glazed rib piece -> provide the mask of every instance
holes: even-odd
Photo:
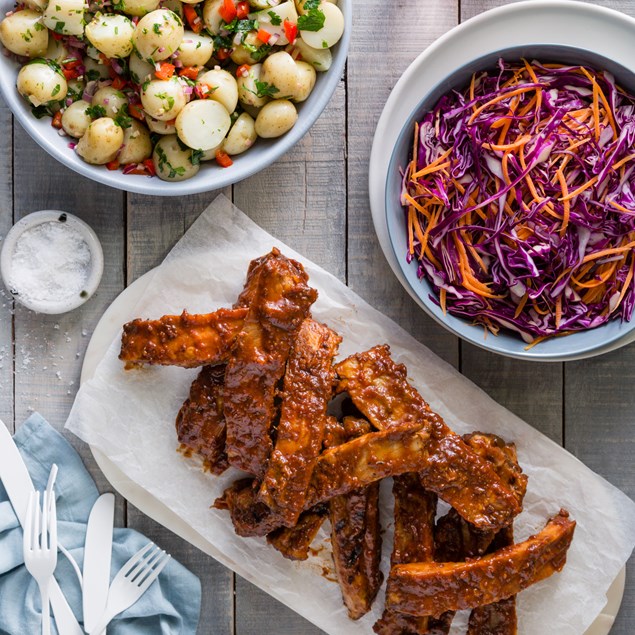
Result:
[[[267,542],[282,554],[285,558],[293,560],[307,560],[310,546],[327,516],[328,510],[326,505],[318,505],[311,509],[302,513],[299,518],[297,524],[293,527],[282,527],[273,531],[267,535]]]
[[[185,311],[180,315],[167,315],[155,320],[146,320],[136,319],[124,325],[119,359],[125,362],[128,369],[145,364],[178,366],[188,368],[225,363],[240,331],[247,313],[247,308],[221,309],[209,314],[190,314]]]
[[[300,264],[283,256],[275,248],[269,256],[254,266],[249,275],[255,286],[249,293],[249,308],[227,367],[225,382],[224,412],[227,428],[227,452],[230,465],[261,477],[272,448],[270,430],[275,414],[274,398],[277,384],[283,375],[286,363],[297,329],[309,313],[310,307],[317,297],[317,292],[307,285],[308,277]]]
[[[391,569],[387,587],[386,602],[388,607],[413,615],[438,616],[445,612],[470,608],[485,604],[490,604],[515,595],[524,589],[562,569],[566,561],[566,554],[573,537],[575,525],[566,511],[561,510],[559,514],[550,520],[542,531],[521,543],[507,547],[483,557],[460,563],[420,563],[397,565]]]
[[[432,561],[434,556],[434,525],[437,503],[437,496],[423,488],[418,475],[410,473],[395,477],[393,483],[394,511],[394,540],[390,566],[412,562],[425,562]],[[381,618],[374,625],[372,630],[379,635],[426,635],[429,631],[429,618],[409,615],[386,608]]]
[[[334,498],[329,501],[329,513],[332,531],[331,538],[335,571],[349,617],[354,620],[358,619],[369,611],[383,580],[383,576],[379,568],[381,555],[381,532],[378,503],[379,498],[379,482]],[[369,432],[370,424],[365,420],[352,417],[345,417],[343,422],[330,426],[325,441],[326,447],[332,447]]]
[[[318,457],[311,477],[305,509],[338,496],[360,489],[384,478],[410,472],[419,472],[427,476],[422,481],[427,490],[429,482],[437,488],[436,493],[458,509],[462,516],[483,529],[497,529],[510,523],[515,512],[520,506],[512,492],[506,488],[487,463],[474,453],[454,434],[441,449],[426,429],[398,428],[369,433],[326,451]],[[223,504],[230,511],[237,533],[243,536],[264,536],[277,526],[274,514],[262,512],[268,507],[262,504],[255,516],[248,509],[256,504],[255,492],[243,492],[241,496]],[[450,487],[442,480],[445,470],[451,468],[455,470],[447,476]],[[457,451],[468,458],[453,464]],[[431,415],[434,422],[439,416]]]
[[[389,347],[384,345],[353,355],[336,366],[336,370],[341,379],[337,392],[347,392],[357,407],[379,429],[391,430],[421,426],[421,433],[429,434],[429,441],[423,451],[421,464],[408,471],[419,471],[426,487],[459,511],[465,519],[481,528],[497,529],[510,523],[521,510],[521,502],[513,489],[506,485],[489,464],[475,452],[445,424],[442,418],[431,411],[428,404],[407,380],[406,368],[391,360]]]
[[[332,394],[335,375],[332,362],[342,338],[329,328],[308,318],[301,325],[288,360],[284,383],[280,420],[277,427],[276,444],[268,462],[259,495],[260,500],[269,506],[280,518],[282,524],[288,527],[295,525],[306,501],[307,490],[315,462],[321,450],[327,414],[327,406]]]
[[[469,619],[467,635],[517,635],[516,597],[512,596],[494,603],[476,607],[471,612]],[[493,552],[513,544],[513,530],[511,526],[499,531],[490,547],[489,552]]]
[[[204,468],[215,474],[221,474],[228,466],[225,445],[226,431],[222,403],[222,395],[224,383],[225,365],[205,366],[191,385],[189,397],[184,403],[177,416],[176,423],[177,436],[186,454],[193,452],[200,455],[204,460]]]

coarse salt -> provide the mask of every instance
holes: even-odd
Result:
[[[42,223],[26,230],[18,238],[13,249],[11,273],[7,282],[11,292],[18,295],[23,301],[36,303],[47,302],[59,303],[72,299],[83,293],[91,271],[91,250],[80,232],[73,226],[55,221]]]

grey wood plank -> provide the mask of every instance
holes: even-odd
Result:
[[[234,185],[234,202],[256,222],[275,236],[341,279],[345,280],[346,218],[346,203],[345,84],[341,82],[328,106],[311,130],[293,150],[267,169],[245,181]],[[268,632],[283,634],[302,633],[308,635],[321,631],[240,577],[236,575],[236,634],[241,635],[254,635]]]
[[[29,168],[14,171],[15,220],[33,211],[44,209],[60,209],[77,215],[91,225],[98,235],[103,247],[105,263],[102,281],[96,294],[81,307],[64,315],[50,316],[35,313],[16,305],[15,333],[15,418],[19,425],[33,410],[39,411],[58,430],[62,429],[78,388],[81,365],[86,347],[96,324],[107,307],[123,288],[123,193],[101,186],[74,173],[52,159],[32,141],[17,122],[14,127],[15,144],[14,155],[15,164]],[[78,451],[100,489],[111,489],[95,462],[87,445],[68,433],[63,433]],[[123,521],[123,501],[118,498],[117,517],[119,524]]]
[[[372,141],[376,125],[390,91],[404,70],[421,51],[443,33],[456,24],[458,12],[458,0],[426,0],[407,3],[388,3],[377,0],[367,0],[355,15],[355,24],[348,65],[347,99],[348,109],[347,133],[348,137],[348,285],[377,308],[391,317],[448,362],[458,365],[458,341],[424,314],[397,282],[381,251],[374,230],[370,213],[368,190],[368,165]],[[415,23],[420,28],[408,28]]]
[[[152,268],[159,265],[166,255],[191,224],[219,192],[211,192],[203,194],[179,198],[166,198],[127,194],[127,225],[126,229],[127,245],[126,283],[129,284]],[[201,635],[212,632],[216,635],[228,635],[233,632],[233,615],[234,605],[233,592],[234,578],[233,573],[196,548],[146,516],[131,504],[127,504],[127,526],[140,531],[165,549],[187,568],[199,577],[202,587],[202,602],[199,629]],[[224,192],[228,196],[231,192],[228,187]]]
[[[13,343],[12,339],[13,319],[13,300],[0,281],[0,417],[12,432],[14,428],[13,386]],[[0,129],[5,131],[4,135],[7,151],[0,153],[0,249],[2,248],[3,240],[12,225],[13,217],[13,159],[11,148],[13,139],[11,114],[3,99],[0,96]]]

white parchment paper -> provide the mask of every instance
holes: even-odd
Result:
[[[424,397],[458,434],[478,430],[493,432],[517,444],[520,463],[530,478],[523,511],[515,523],[517,541],[541,529],[549,517],[564,506],[578,523],[565,570],[523,592],[518,599],[519,632],[525,635],[582,635],[605,605],[605,593],[635,546],[635,503],[546,437],[501,406],[385,316],[373,309],[341,282],[258,227],[223,196],[213,202],[169,254],[129,317],[156,318],[167,313],[207,312],[233,303],[243,285],[249,261],[276,246],[286,255],[303,262],[319,295],[312,314],[343,335],[340,357],[386,342],[390,344],[395,359],[406,364],[412,381]],[[319,537],[317,553],[304,563],[288,562],[262,539],[245,539],[235,536],[228,514],[209,506],[239,474],[233,470],[220,477],[202,473],[196,461],[178,455],[174,419],[198,370],[156,367],[126,372],[117,357],[121,340],[117,336],[92,378],[81,387],[66,427],[107,456],[127,476],[175,512],[212,544],[220,561],[331,634],[372,633],[372,625],[383,610],[383,588],[372,612],[357,622],[348,620],[337,585],[322,573],[333,567],[324,527]],[[390,486],[382,484],[382,516],[385,526],[382,568],[386,574],[392,540]],[[458,621],[452,632],[461,632]]]

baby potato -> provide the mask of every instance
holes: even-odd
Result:
[[[220,32],[221,28],[222,18],[219,10],[223,7],[224,0],[205,0],[202,11],[203,21],[206,27],[211,34],[216,35]]]
[[[319,10],[323,12],[325,17],[324,26],[318,31],[314,31],[300,30],[300,35],[305,42],[310,46],[316,49],[333,47],[339,41],[343,34],[345,24],[344,17],[340,9],[334,4],[326,2],[320,5]]]
[[[78,100],[67,107],[63,113],[61,122],[63,130],[71,137],[80,138],[84,135],[92,120],[91,116],[86,112],[91,104],[83,100]]]
[[[24,57],[34,58],[44,56],[47,51],[49,39],[49,32],[42,22],[42,16],[39,12],[29,9],[22,9],[15,12],[0,22],[0,42],[11,52]]]
[[[166,9],[158,9],[146,15],[140,19],[132,36],[132,40],[135,50],[147,61],[154,62],[166,59],[172,55],[178,48],[183,38],[184,30],[182,20],[173,12]]]
[[[121,7],[121,11],[128,15],[141,17],[155,10],[159,6],[160,0],[120,0],[119,6]]]
[[[176,127],[174,123],[169,123],[164,121],[160,121],[153,118],[146,114],[145,119],[147,125],[150,131],[157,134],[164,135],[176,134]]]
[[[301,37],[297,37],[293,47],[287,47],[288,52],[292,53],[294,49],[299,51],[303,61],[312,65],[317,71],[322,72],[328,71],[332,63],[332,54],[330,48],[323,48],[317,49],[310,47]]]
[[[197,79],[197,84],[206,86],[210,89],[211,93],[207,93],[211,99],[218,102],[224,106],[228,113],[232,113],[236,108],[238,100],[238,89],[236,80],[233,75],[226,71],[218,68],[207,71]]]
[[[182,21],[184,16],[183,11],[183,3],[179,0],[161,0],[160,4],[162,9],[168,9],[175,13]],[[198,0],[199,2],[202,0]]]
[[[84,60],[85,72],[85,76],[88,81],[93,81],[103,79],[110,79],[109,71],[107,66],[89,57],[85,57]]]
[[[212,38],[189,31],[185,31],[183,39],[178,49],[178,60],[185,66],[203,66],[211,59],[214,48],[214,44]]]
[[[306,100],[311,93],[315,85],[316,79],[316,72],[313,66],[303,61],[299,62],[296,62],[297,72],[297,81],[296,88],[292,96],[294,102],[298,103]]]
[[[257,88],[256,81],[261,82],[262,70],[262,64],[253,64],[250,68],[246,76],[239,76],[237,79],[238,97],[242,105],[246,105],[258,108],[262,107],[269,101],[269,97],[265,95],[260,95]]]
[[[123,144],[117,158],[122,165],[133,163],[139,163],[149,158],[152,154],[153,149],[149,131],[144,124],[135,119],[131,119],[131,125],[124,129],[124,137]]]
[[[128,62],[129,64],[129,72],[134,83],[141,85],[146,81],[154,77],[155,68],[153,64],[151,64],[140,57],[134,50],[130,55]]]
[[[106,86],[96,91],[92,98],[91,103],[92,106],[99,106],[105,109],[105,116],[114,118],[118,115],[123,113],[128,102],[127,98],[122,92],[115,89],[110,86]]]
[[[68,49],[63,42],[52,37],[48,37],[48,46],[45,55],[42,56],[48,60],[52,60],[59,64],[64,60],[70,57],[71,55]]]
[[[276,45],[284,46],[289,43],[284,25],[285,20],[293,24],[297,23],[298,15],[293,0],[288,0],[274,7],[260,11],[254,15],[261,29],[277,37]]]
[[[146,83],[142,87],[140,95],[142,105],[147,114],[156,119],[162,121],[168,121],[174,119],[187,103],[187,99],[184,92],[183,87],[176,76],[168,80],[160,80],[156,79]]]
[[[255,142],[257,138],[254,119],[248,113],[242,113],[234,123],[222,144],[223,151],[230,155],[237,155],[249,149]]]
[[[84,12],[87,8],[84,0],[50,0],[43,15],[43,22],[48,28],[57,33],[67,35],[83,36],[84,30]]]
[[[170,181],[180,181],[188,179],[195,175],[199,171],[200,167],[199,163],[193,164],[191,160],[192,155],[192,151],[188,149],[184,150],[181,146],[176,135],[168,135],[159,140],[155,146],[154,151],[152,156],[157,176],[163,180]]]
[[[295,61],[290,54],[284,51],[280,51],[271,55],[265,59],[262,65],[261,81],[276,89],[273,93],[273,97],[289,97],[294,96],[298,86],[298,68]]]
[[[96,165],[101,165],[109,162],[115,159],[124,139],[124,134],[123,129],[114,122],[112,118],[108,117],[102,117],[92,122],[88,127],[85,133],[81,138],[76,147],[77,153],[88,163]]]
[[[133,47],[131,39],[135,29],[133,24],[130,19],[122,15],[116,14],[97,14],[89,24],[85,28],[85,34],[88,40],[102,53],[109,58],[124,58],[130,55]]]
[[[233,62],[238,65],[247,64],[255,64],[262,58],[259,49],[266,45],[257,37],[255,32],[249,32],[246,36],[242,44],[237,45],[231,53],[230,57]]]
[[[187,104],[178,115],[175,123],[179,139],[186,145],[192,149],[209,150],[220,144],[230,128],[231,120],[229,113],[221,103],[211,100],[196,100]]]
[[[262,138],[276,138],[288,132],[296,123],[298,116],[295,106],[289,101],[285,99],[278,99],[267,103],[259,112],[255,122],[255,130],[258,136]]]
[[[22,67],[18,74],[17,81],[17,88],[19,93],[29,101],[32,105],[37,106],[53,101],[58,102],[64,99],[67,93],[67,82],[64,76],[44,59],[38,58]]]

